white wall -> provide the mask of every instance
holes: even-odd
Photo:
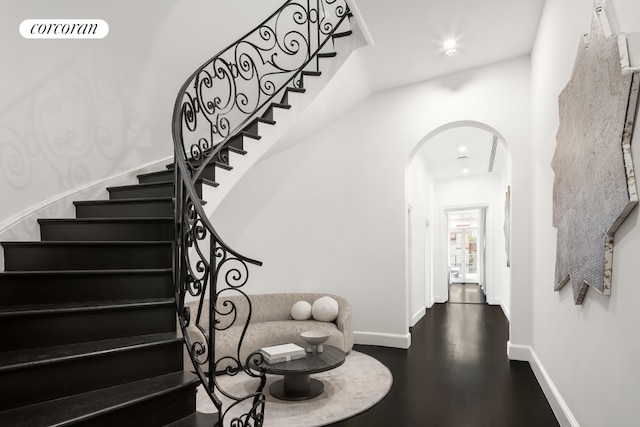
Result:
[[[547,0],[532,59],[533,114],[532,128],[533,142],[533,205],[535,209],[533,220],[533,281],[532,352],[530,356],[563,426],[606,427],[638,425],[637,411],[640,379],[640,343],[636,329],[640,321],[640,292],[637,269],[640,246],[640,231],[637,207],[615,234],[612,294],[607,298],[590,289],[581,307],[574,304],[570,285],[557,292],[553,292],[556,243],[556,231],[552,225],[552,190],[554,174],[550,166],[555,147],[555,136],[559,125],[558,96],[570,78],[581,35],[590,31],[592,2],[583,0]],[[640,3],[636,0],[610,0],[607,9],[612,20],[614,32],[623,31],[629,34],[633,65],[640,66],[640,20]],[[640,144],[640,133],[636,130],[633,144]],[[633,160],[637,168],[640,158],[636,150]]]
[[[46,207],[62,194],[116,176],[122,172],[172,155],[173,149],[170,132],[173,105],[180,86],[198,66],[259,23],[281,4],[280,0],[227,2],[220,0],[143,0],[132,2],[121,0],[26,0],[9,0],[3,4],[0,20],[0,50],[4,59],[0,75],[0,191],[3,201],[0,205],[0,233],[37,208]],[[100,40],[25,40],[18,33],[19,23],[28,18],[93,18],[106,20],[110,28],[109,36]],[[38,237],[33,215],[11,231],[10,238],[31,239]],[[58,207],[44,211],[42,216],[74,214],[70,208]]]
[[[407,279],[410,323],[411,327],[425,314],[425,310],[433,305],[433,226],[435,222],[435,211],[434,182],[420,156],[415,156],[410,164],[407,176],[407,202],[411,212],[408,218],[412,221],[407,223],[408,230],[408,264]]]
[[[435,80],[375,94],[333,123],[291,148],[262,161],[243,178],[214,215],[222,235],[235,248],[266,263],[252,275],[251,292],[293,290],[314,290],[340,293],[353,303],[354,325],[359,342],[399,346],[409,346],[408,327],[411,316],[406,285],[406,208],[405,185],[407,164],[423,138],[442,125],[461,120],[469,120],[485,123],[499,132],[511,151],[515,168],[512,189],[514,201],[514,223],[513,280],[525,289],[529,289],[530,230],[529,119],[530,115],[529,61],[527,57]],[[512,340],[529,342],[529,295],[525,295],[516,303],[523,305],[524,324],[520,318],[512,319]]]

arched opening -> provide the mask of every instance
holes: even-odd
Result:
[[[511,180],[511,155],[505,140],[497,130],[481,122],[469,121],[457,121],[438,127],[423,137],[412,151],[407,163],[405,187],[408,211],[406,231],[407,253],[407,303],[410,325],[414,325],[434,303],[442,303],[449,300],[449,284],[453,282],[477,284],[483,293],[487,303],[501,305],[505,314],[509,316],[511,281],[509,262],[510,237],[509,232],[510,219],[509,204]],[[474,224],[459,223],[452,226],[451,213],[477,212],[477,219]],[[426,233],[424,223],[430,224]]]

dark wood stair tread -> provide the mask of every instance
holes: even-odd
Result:
[[[36,247],[41,246],[53,247],[60,246],[133,246],[140,245],[147,246],[156,245],[160,246],[173,243],[170,241],[2,241],[0,244],[5,247],[16,246],[21,246],[25,247],[32,246]]]
[[[86,201],[74,201],[73,204],[77,206],[81,206],[84,205],[88,206],[95,205],[106,205],[143,204],[157,202],[169,202],[173,203],[174,199],[173,197],[143,197],[139,198],[115,199],[88,200]],[[206,201],[200,200],[200,204],[206,204]]]
[[[223,163],[217,161],[213,161],[205,167],[210,167],[214,166],[228,171],[233,170],[233,166]],[[191,165],[199,167],[201,163],[201,160],[187,160]],[[171,171],[175,168],[175,163],[166,164],[166,168]],[[234,147],[228,146],[229,149],[233,148],[235,152],[242,151],[243,154],[246,154],[246,151],[241,150],[237,149]],[[167,173],[167,171],[159,172],[160,173]]]
[[[242,130],[244,131],[240,131],[236,136],[235,134],[234,138],[239,136],[246,137],[251,139],[260,140],[262,137],[259,135],[258,134],[246,131]]]
[[[173,201],[173,197],[151,197],[147,198],[141,198],[119,199],[92,200],[78,201],[74,201],[73,204],[76,205],[84,205],[103,204],[107,203],[112,204],[126,204],[139,203],[160,202],[164,202]]]
[[[115,189],[133,188],[148,187],[152,187],[165,186],[169,184],[173,185],[173,182],[154,182],[150,183],[146,183],[130,184],[126,185],[116,186],[106,187],[107,191],[109,191]]]
[[[30,349],[19,350],[0,353],[0,372],[39,365],[79,359],[95,355],[123,351],[128,349],[154,345],[159,345],[171,342],[182,341],[182,335],[176,332],[144,335],[70,344]]]
[[[86,270],[60,270],[10,271],[0,272],[0,287],[4,295],[0,300],[0,307],[6,307],[77,302],[122,301],[151,298],[174,298],[173,270],[168,268],[155,268],[99,270],[90,269]]]
[[[346,31],[344,31],[339,33],[335,33],[331,36],[334,38],[337,38],[346,37],[352,34],[352,31],[350,30]]]
[[[171,268],[160,269],[124,269],[88,270],[62,270],[40,271],[8,271],[0,272],[0,276],[30,276],[41,277],[50,275],[61,276],[86,276],[103,275],[107,274],[112,275],[147,274],[152,273],[168,273],[173,272]]]
[[[291,105],[289,104],[277,103],[275,102],[270,104],[271,106],[272,107],[284,109],[290,109],[291,107]]]
[[[106,413],[131,406],[174,391],[187,388],[195,388],[199,383],[197,376],[188,372],[178,372],[98,390],[6,411],[0,413],[0,426],[29,427],[57,425],[62,426],[89,420]]]
[[[169,166],[166,170],[143,174],[136,176],[141,184],[156,183],[173,184],[174,178],[174,168]],[[231,171],[233,167],[223,162],[216,161],[212,161],[206,165],[203,172],[206,173],[199,178],[205,180],[204,182],[211,183],[215,182],[215,170],[220,169]],[[201,162],[191,162],[191,166],[199,166]]]
[[[118,269],[151,269],[171,267],[173,242],[169,240],[140,240],[136,241],[102,240],[88,240],[84,241],[72,240],[66,241],[51,240],[47,241],[34,241],[0,242],[4,249],[5,257],[5,271],[93,270]]]
[[[243,150],[233,146],[230,146],[226,147],[228,150],[234,152],[238,154],[243,155],[247,154],[247,151]],[[275,121],[272,122],[275,124]]]
[[[140,222],[144,223],[155,222],[173,222],[173,217],[106,217],[100,218],[97,217],[93,218],[41,218],[36,221],[40,224],[53,223],[95,223],[99,224],[108,223],[133,223]]]
[[[253,120],[256,122],[263,123],[271,125],[275,125],[276,123],[276,121],[274,120],[261,117],[257,117]]]
[[[165,197],[136,197],[117,199],[110,199],[82,201],[74,201],[74,205],[77,218],[84,218],[147,217],[165,217],[174,215],[174,198],[167,194]]]
[[[164,306],[174,304],[175,300],[171,298],[165,298],[161,299],[124,300],[114,301],[101,301],[91,302],[84,301],[80,302],[16,306],[4,307],[0,307],[0,318],[8,316],[21,316],[51,314],[55,314],[92,311],[117,310],[158,306]]]
[[[161,187],[166,186],[173,185],[173,181],[167,181],[165,182],[159,182],[143,183],[126,185],[118,186],[107,187],[107,191],[116,190],[128,189],[139,188],[148,188]],[[203,178],[196,180],[208,185],[215,186],[218,184],[214,182]]]
[[[210,414],[206,413],[197,412],[179,420],[165,426],[166,427],[210,427],[214,426],[218,419],[217,413]]]
[[[226,145],[220,149],[222,150],[227,150],[242,155],[244,155],[248,152],[231,144],[231,142],[240,138],[245,137],[256,140],[260,140],[262,138],[260,135],[253,131],[242,130],[228,139]],[[208,167],[215,166],[229,171],[233,169],[232,166],[223,162],[214,161],[206,165]],[[255,122],[260,122],[272,125],[276,123],[274,120],[263,118],[256,118],[251,124],[246,127],[251,128]],[[190,159],[186,159],[191,165],[198,166],[201,164],[202,159],[196,160]],[[174,162],[165,165],[167,169],[172,170],[176,167]],[[210,151],[204,153],[206,159],[210,152]],[[284,103],[281,108],[290,108],[290,106],[284,106]],[[218,147],[220,143],[217,143],[214,148]],[[213,185],[210,180],[207,184]],[[157,174],[165,173],[167,172],[157,172]]]

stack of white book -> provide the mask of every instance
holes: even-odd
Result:
[[[270,364],[294,360],[306,357],[305,349],[293,343],[288,344],[284,344],[261,348],[261,352],[266,362]]]

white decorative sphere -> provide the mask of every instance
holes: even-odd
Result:
[[[331,322],[335,320],[338,316],[339,309],[338,302],[334,299],[328,296],[323,297],[319,298],[313,303],[312,308],[312,315],[314,319],[320,321]]]
[[[292,306],[291,311],[291,315],[294,320],[309,320],[312,315],[312,307],[310,303],[306,301],[298,301]]]

